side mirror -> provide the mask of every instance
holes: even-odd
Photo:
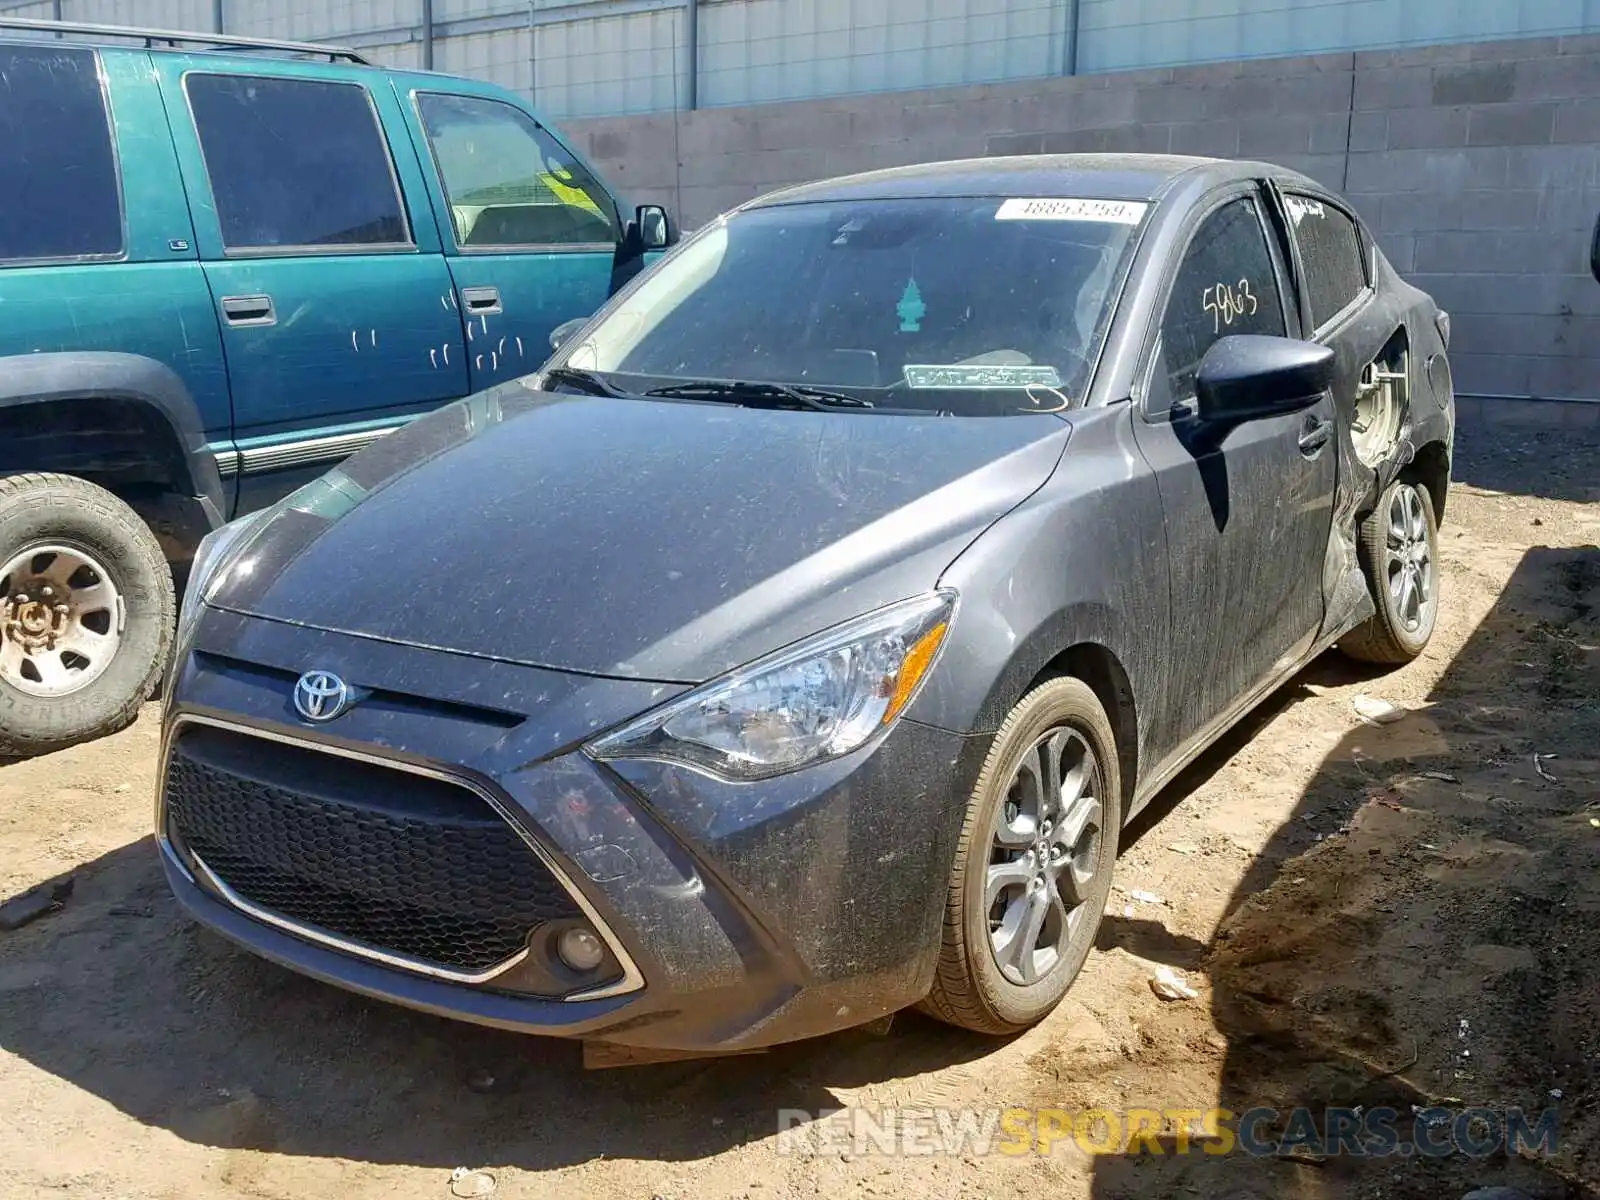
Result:
[[[1296,411],[1308,407],[1332,388],[1335,380],[1335,355],[1331,348],[1295,339],[1258,335],[1241,334],[1225,337],[1214,343],[1201,361],[1195,377],[1198,416],[1203,420],[1235,422]]]
[[[578,317],[559,324],[549,335],[549,342],[552,351],[557,351],[574,335],[587,324],[590,318],[586,317]]]
[[[1600,220],[1597,221],[1591,243],[1591,271],[1596,280],[1600,282]]]
[[[647,204],[636,208],[635,223],[640,251],[646,252],[668,248],[677,241],[677,232],[665,208],[659,205]]]

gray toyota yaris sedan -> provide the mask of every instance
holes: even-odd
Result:
[[[193,915],[258,953],[325,981],[418,1008],[507,1028],[655,1048],[727,1051],[819,1034],[913,1005],[975,1031],[1012,1032],[1047,1015],[1081,968],[1102,916],[1123,825],[1173,774],[1287,677],[1330,646],[1380,663],[1409,660],[1428,642],[1440,603],[1435,544],[1449,481],[1454,419],[1446,314],[1399,278],[1348,205],[1311,180],[1262,164],[1133,155],[936,163],[770,194],[704,227],[561,342],[541,372],[428,415],[270,509],[212,535],[194,567],[168,699],[157,835],[170,884]]]

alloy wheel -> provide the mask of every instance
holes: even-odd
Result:
[[[1096,874],[1103,828],[1102,778],[1095,752],[1084,735],[1071,727],[1055,727],[1039,737],[1018,764],[994,819],[985,895],[992,954],[1004,977],[1014,984],[1028,987],[1048,975],[1058,962],[1073,931],[1085,917]]]
[[[1387,520],[1385,560],[1385,580],[1394,616],[1407,633],[1413,633],[1422,626],[1435,597],[1435,570],[1427,518],[1422,498],[1415,485],[1407,484],[1396,488],[1392,494]]]

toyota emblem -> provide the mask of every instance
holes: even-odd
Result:
[[[296,684],[293,697],[295,709],[305,720],[313,722],[326,722],[335,719],[348,709],[352,701],[351,689],[340,677],[328,671],[312,670],[301,675]]]

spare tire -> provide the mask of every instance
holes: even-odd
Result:
[[[164,671],[174,629],[176,601],[171,573],[155,537],[131,507],[105,489],[71,476],[34,473],[0,477],[0,756],[35,755],[59,749],[124,728],[152,694]]]

